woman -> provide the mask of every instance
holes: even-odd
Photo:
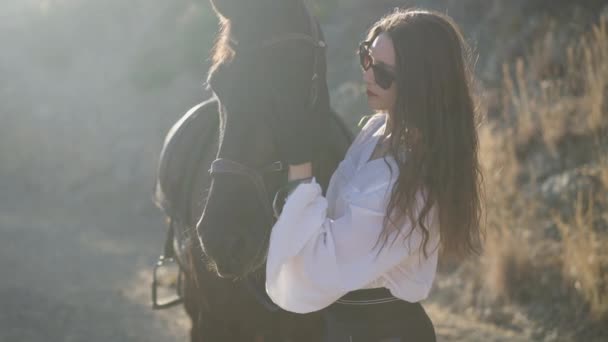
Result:
[[[365,41],[360,45],[359,54],[370,107],[377,112],[364,126],[331,179],[326,198],[311,173],[311,163],[289,165],[290,188],[295,188],[288,197],[271,235],[266,270],[266,289],[272,300],[285,310],[302,313],[324,309],[328,328],[327,341],[435,341],[435,335],[432,323],[419,302],[428,296],[435,276],[439,252],[444,257],[462,257],[479,251],[480,174],[477,156],[478,142],[465,43],[459,30],[450,18],[439,13],[417,10],[396,10],[373,25]]]

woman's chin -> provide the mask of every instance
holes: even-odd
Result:
[[[381,111],[383,111],[383,107],[377,96],[368,96],[367,99],[368,106],[371,110],[376,112]]]
[[[368,96],[367,100],[368,106],[371,110],[377,111],[378,109],[378,105],[375,99]]]

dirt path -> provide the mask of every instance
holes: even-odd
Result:
[[[523,333],[504,329],[500,327],[451,313],[444,309],[434,304],[426,304],[425,308],[434,323],[438,337],[438,342],[473,342],[524,342],[531,341],[530,337]]]
[[[33,214],[19,214],[13,210],[6,212],[0,211],[0,319],[0,342],[57,342],[80,341],[97,342],[146,341],[187,341],[188,322],[180,307],[155,313],[149,306],[150,265],[155,261],[164,234],[161,217],[148,210],[147,214],[110,214],[110,212],[95,214],[46,208],[33,210]],[[528,341],[525,337],[490,325],[456,316],[431,303],[426,307],[436,326],[440,341]]]
[[[159,245],[163,238],[162,221],[152,224],[153,220],[134,217],[107,216],[113,218],[95,219],[72,212],[58,211],[45,213],[35,210],[29,215],[0,211],[0,313],[0,342],[51,342],[84,341],[95,342],[146,341],[186,341],[185,317],[179,308],[156,313],[149,308],[149,269],[159,251]]]

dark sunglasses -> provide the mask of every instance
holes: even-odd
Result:
[[[373,72],[376,84],[381,88],[385,90],[389,88],[395,80],[395,76],[393,72],[389,70],[383,65],[375,63],[370,51],[371,41],[364,41],[360,43],[358,53],[361,66],[365,72],[371,68]]]

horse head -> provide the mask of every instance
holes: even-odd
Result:
[[[216,163],[212,167],[212,180],[203,214],[197,225],[199,239],[210,267],[223,277],[239,278],[261,269],[265,262],[270,230],[275,220],[269,206],[275,193],[286,181],[286,165],[282,164],[282,170],[277,169],[282,158],[280,148],[275,142],[276,133],[281,130],[278,115],[309,115],[311,111],[321,111],[329,115],[330,111],[326,77],[325,54],[315,63],[316,47],[305,41],[291,40],[265,46],[265,42],[289,33],[311,34],[311,20],[305,7],[278,6],[279,3],[299,3],[300,0],[257,0],[266,5],[272,3],[276,21],[255,23],[266,27],[257,31],[269,33],[259,41],[251,41],[236,46],[234,58],[215,70],[209,79],[209,84],[218,97],[221,107],[221,134]],[[235,21],[241,17],[232,11],[244,11],[236,3],[242,4],[250,1],[220,0],[211,0],[216,10]],[[311,106],[311,88],[313,75],[316,70],[315,102]]]

